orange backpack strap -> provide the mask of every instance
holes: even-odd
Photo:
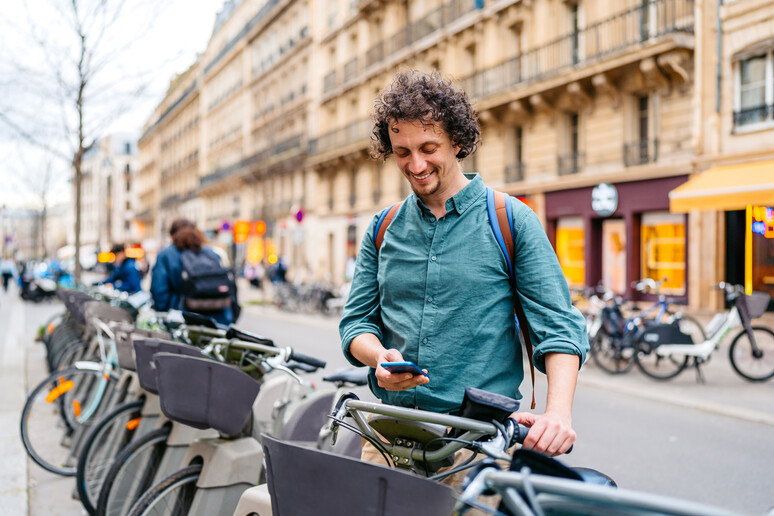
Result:
[[[377,222],[374,231],[374,242],[378,253],[383,241],[386,231],[402,204],[402,201],[392,205],[385,211]]]
[[[509,197],[504,193],[492,190],[492,197],[488,196],[488,202],[493,205],[499,230],[506,252],[510,277],[513,290],[514,308],[521,336],[523,340],[529,362],[532,387],[531,409],[535,409],[535,373],[533,359],[533,350],[528,323],[520,299],[517,289],[514,270],[515,236],[512,227],[512,208]],[[497,232],[492,223],[496,238]]]

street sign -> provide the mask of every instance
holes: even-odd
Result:
[[[591,202],[593,210],[602,217],[607,217],[611,215],[617,210],[618,204],[618,195],[616,187],[608,183],[599,183],[592,191]]]

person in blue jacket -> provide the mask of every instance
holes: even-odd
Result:
[[[98,284],[112,284],[115,289],[132,294],[141,290],[141,275],[136,266],[134,258],[126,258],[125,247],[123,244],[115,244],[111,251],[115,256],[115,266],[111,275],[107,278]]]
[[[214,251],[204,246],[205,241],[204,237],[192,221],[185,219],[176,219],[170,227],[169,233],[173,243],[161,250],[158,255],[152,271],[151,280],[151,293],[155,311],[183,310],[182,285],[182,273],[181,252],[187,249],[200,249],[217,257]],[[230,306],[216,312],[209,312],[205,314],[220,323],[227,325],[234,322],[234,314]]]

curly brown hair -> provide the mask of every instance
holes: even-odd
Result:
[[[445,79],[435,70],[431,75],[413,69],[409,72],[401,72],[396,75],[391,85],[377,97],[372,115],[374,126],[371,137],[372,157],[376,159],[387,159],[393,151],[389,136],[389,125],[394,120],[419,121],[426,123],[440,123],[454,145],[461,148],[455,157],[462,159],[473,153],[480,142],[480,129],[477,117],[465,92],[453,86],[451,81]]]

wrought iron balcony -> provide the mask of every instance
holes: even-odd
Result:
[[[467,92],[480,100],[525,84],[539,81],[616,56],[653,40],[675,33],[694,33],[694,0],[653,0],[647,3],[627,10],[526,52],[487,69],[477,72],[460,81],[473,89]]]
[[[344,65],[343,80],[345,83],[356,78],[358,74],[358,57],[353,58]]]
[[[323,92],[326,93],[332,91],[336,86],[336,71],[334,70],[325,75],[323,82]]]
[[[579,172],[583,168],[583,164],[585,160],[585,153],[579,152],[557,156],[557,170],[559,175],[567,175]]]
[[[635,166],[655,162],[658,158],[658,139],[652,140],[640,140],[624,144],[624,162],[625,166]]]
[[[764,105],[744,109],[737,111],[735,111],[733,115],[734,126],[736,127],[765,122],[774,120],[774,105]]]
[[[313,154],[320,153],[348,145],[357,141],[369,138],[372,130],[373,124],[370,118],[366,118],[352,123],[341,128],[326,133],[315,139],[310,141],[308,154]]]
[[[371,47],[366,53],[365,61],[367,67],[379,62],[384,58],[384,43],[385,42],[381,41]]]
[[[525,166],[525,162],[516,162],[510,164],[506,166],[505,171],[505,181],[508,183],[520,181],[524,179]]]

